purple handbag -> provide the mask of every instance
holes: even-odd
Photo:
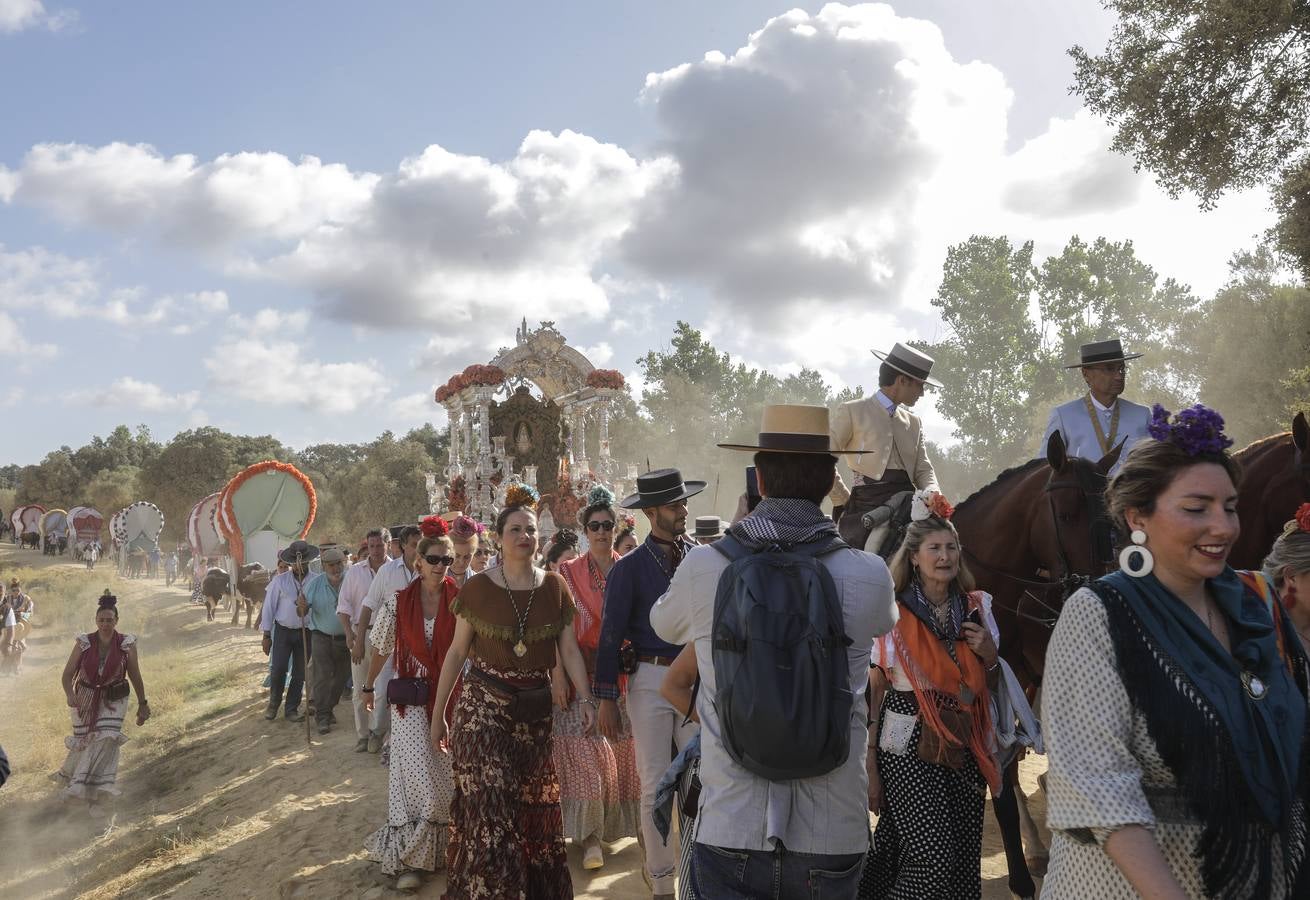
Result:
[[[394,677],[387,684],[387,700],[390,705],[427,707],[431,689],[429,680],[425,678],[406,678]]]

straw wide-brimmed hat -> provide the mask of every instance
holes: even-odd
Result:
[[[1143,353],[1125,354],[1119,339],[1109,339],[1080,345],[1080,362],[1064,366],[1065,369],[1073,369],[1110,362],[1120,362],[1140,358]]]
[[[942,383],[929,375],[934,362],[933,358],[913,348],[898,342],[887,352],[875,350],[871,352],[880,360],[899,372],[936,388],[942,388]]]
[[[694,496],[705,489],[707,481],[685,481],[677,468],[666,468],[652,471],[639,475],[636,482],[637,492],[624,499],[619,506],[629,509],[649,508],[673,503]]]
[[[829,410],[823,406],[782,404],[764,406],[761,428],[755,444],[721,443],[718,447],[731,450],[830,455],[865,453],[864,449],[841,450],[832,447],[829,426]]]

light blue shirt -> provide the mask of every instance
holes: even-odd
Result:
[[[297,581],[292,572],[289,570],[276,575],[270,580],[266,593],[260,623],[260,627],[263,632],[271,632],[274,623],[281,627],[299,629],[306,624],[296,611],[296,599],[303,589],[302,583]]]
[[[333,587],[325,573],[311,577],[305,584],[303,591],[311,610],[307,618],[308,625],[312,630],[335,636],[344,637],[345,632],[341,622],[337,615],[337,609],[339,601],[339,587]]]
[[[894,415],[897,405],[879,389],[874,396],[887,412],[889,416]]]
[[[1080,457],[1095,462],[1104,455],[1098,440],[1095,427],[1087,412],[1085,395],[1052,409],[1037,455],[1041,459],[1047,455],[1047,442],[1054,431],[1060,431],[1066,444],[1067,455]],[[1120,398],[1115,402],[1119,407],[1118,429],[1112,443],[1123,441],[1123,448],[1116,465],[1110,469],[1109,474],[1117,472],[1135,443],[1150,436],[1148,430],[1152,412],[1146,407]],[[1093,409],[1100,423],[1102,431],[1109,439],[1114,407],[1103,407],[1093,399]]]

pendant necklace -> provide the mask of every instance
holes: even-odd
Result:
[[[533,578],[534,584],[530,591],[526,605],[521,615],[513,596],[510,586],[507,573],[502,569],[501,575],[505,582],[507,594],[517,622],[518,640],[512,649],[516,657],[521,658],[527,654],[528,647],[525,641],[526,623],[531,609],[536,587],[534,574]]]

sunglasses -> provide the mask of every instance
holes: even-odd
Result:
[[[606,520],[588,522],[586,526],[587,530],[596,533],[603,530],[608,532],[614,530],[616,524],[612,521]]]
[[[451,556],[435,555],[425,555],[424,558],[429,565],[437,566],[439,565],[449,567],[455,562],[455,558]]]

